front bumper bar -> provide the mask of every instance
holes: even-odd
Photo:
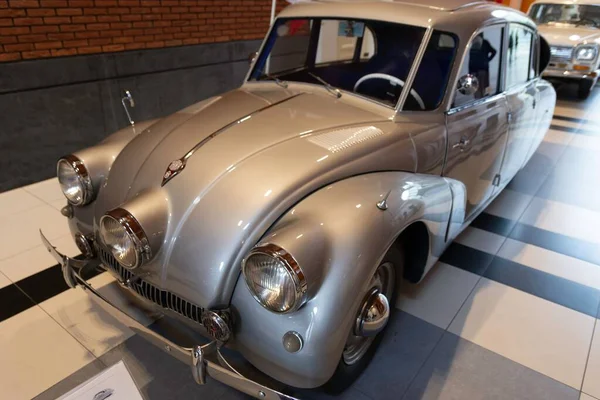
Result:
[[[567,69],[559,68],[554,68],[548,67],[542,74],[543,78],[548,78],[569,79],[576,80],[587,79],[591,80],[596,79],[598,75],[598,71],[579,71]]]
[[[112,316],[149,342],[181,361],[190,365],[194,379],[199,384],[206,384],[208,375],[216,380],[258,399],[277,400],[298,400],[246,378],[234,369],[225,359],[220,351],[218,342],[214,341],[202,346],[198,345],[190,348],[180,346],[159,334],[151,330],[116,307],[111,302],[95,289],[82,277],[86,271],[98,268],[98,263],[94,261],[86,261],[69,258],[56,250],[40,231],[41,238],[46,248],[61,266],[63,276],[67,284],[72,288],[79,286],[84,289],[97,304]]]

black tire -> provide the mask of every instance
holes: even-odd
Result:
[[[371,361],[387,329],[386,328],[374,337],[365,353],[356,361],[350,365],[345,362],[344,354],[340,355],[340,360],[336,369],[332,377],[322,388],[327,394],[340,394],[353,384],[356,380],[367,367]],[[395,307],[394,306],[398,290],[398,283],[402,278],[402,269],[404,265],[404,252],[402,246],[396,245],[390,248],[380,263],[378,270],[386,263],[391,263],[393,266],[394,275],[391,279],[392,285],[391,295],[388,299],[391,308]],[[356,310],[357,315],[359,310]]]
[[[584,100],[588,98],[595,83],[594,81],[586,79],[582,79],[579,83],[578,90],[578,97],[580,100]]]

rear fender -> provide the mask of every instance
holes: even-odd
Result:
[[[264,236],[260,243],[273,243],[287,250],[297,260],[307,279],[309,295],[307,303],[296,312],[282,315],[268,311],[253,299],[241,274],[234,292],[231,305],[237,316],[235,338],[237,349],[256,367],[279,381],[297,387],[310,388],[322,385],[331,377],[337,365],[350,328],[370,279],[383,256],[405,228],[418,221],[426,225],[429,236],[429,253],[423,270],[427,271],[435,262],[445,247],[447,233],[452,212],[452,191],[446,178],[402,172],[380,172],[348,178],[325,187],[307,197],[286,213]],[[302,336],[304,344],[300,351],[292,354],[284,350],[281,339],[287,331],[295,331]],[[376,204],[385,199],[387,209],[381,210]]]

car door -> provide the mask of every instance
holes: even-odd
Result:
[[[507,100],[510,120],[506,152],[501,171],[500,188],[507,184],[523,166],[528,159],[530,150],[534,141],[538,136],[539,118],[536,110],[539,100],[539,96],[535,66],[536,57],[535,32],[528,27],[511,22],[508,29],[508,45],[506,59],[506,76],[505,80]]]
[[[466,216],[467,220],[483,208],[492,195],[500,172],[505,148],[508,125],[508,109],[506,100],[502,90],[502,71],[506,24],[498,24],[483,28],[474,35],[465,52],[460,68],[458,86],[451,109],[447,113],[446,120],[448,140],[447,155],[443,175],[458,180],[466,186],[467,193]],[[461,83],[466,79],[477,83],[466,89]]]

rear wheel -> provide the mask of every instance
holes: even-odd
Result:
[[[583,79],[579,81],[578,94],[578,98],[582,100],[584,100],[588,98],[590,94],[595,82],[593,80]]]
[[[379,294],[385,297],[389,309],[394,306],[396,291],[396,277],[402,277],[401,272],[404,260],[403,253],[400,248],[392,247],[384,257],[372,278],[367,290],[363,295],[364,299],[356,313],[357,321],[351,328],[339,362],[335,372],[331,379],[325,384],[324,389],[327,393],[336,394],[341,393],[353,383],[368,365],[379,345],[385,331],[385,324],[378,333],[370,335],[377,330],[377,313],[380,308],[376,302],[382,300]],[[363,325],[359,323],[361,317],[368,314],[373,322],[373,325],[368,322]],[[370,308],[373,312],[366,309]]]

